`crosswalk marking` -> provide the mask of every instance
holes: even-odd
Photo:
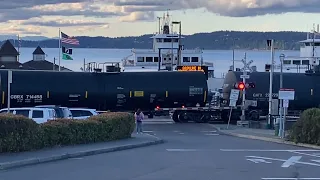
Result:
[[[216,136],[221,135],[216,132],[218,131],[198,131],[198,133],[196,132],[193,133],[193,132],[190,134],[194,134],[194,133],[199,135],[200,133],[200,135],[211,136]],[[189,134],[188,133],[177,130],[175,130],[171,132],[181,135]],[[145,130],[142,132],[146,133],[150,133],[154,135],[156,131],[152,130]]]
[[[200,131],[203,133],[216,133],[218,131],[215,130],[211,130],[213,131]]]
[[[142,132],[148,133],[152,133],[154,131],[144,131]]]
[[[217,133],[213,134],[205,134],[203,135],[212,136],[216,136],[220,134],[215,134]]]

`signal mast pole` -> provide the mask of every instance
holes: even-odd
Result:
[[[245,91],[246,88],[244,88],[243,91],[242,106],[242,112],[241,121],[245,121],[245,101],[246,95],[245,97],[246,93],[246,89]],[[246,82],[246,78],[247,74],[246,69],[247,71],[246,62],[246,53],[244,53],[244,65],[243,74],[242,81],[245,86]]]
[[[243,72],[243,74],[239,77],[242,78],[242,83],[243,81],[244,86],[246,86],[246,79],[249,79],[250,77],[251,76],[247,75],[247,71],[248,69],[251,73],[252,71],[251,67],[250,69],[250,64],[254,61],[250,60],[247,64],[246,58],[247,60],[246,54],[245,52],[244,57],[244,59],[242,59],[242,62],[244,66],[242,70]],[[244,87],[242,91],[242,110],[241,121],[245,121],[245,111],[246,107],[245,109],[246,95],[246,88],[248,87]]]

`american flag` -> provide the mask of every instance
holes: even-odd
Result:
[[[75,45],[79,45],[79,42],[76,38],[68,36],[68,35],[62,32],[61,33],[61,42],[63,43]]]

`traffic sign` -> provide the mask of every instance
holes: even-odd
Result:
[[[237,89],[231,89],[230,98],[228,99],[233,100],[238,100],[239,96],[239,92],[241,92]]]
[[[249,79],[250,77],[250,75],[240,75],[240,79],[241,78]]]
[[[294,100],[295,93],[294,89],[280,89],[279,92],[279,97],[278,95],[279,99],[281,99]]]
[[[236,107],[237,100],[230,99],[229,106],[232,107]]]

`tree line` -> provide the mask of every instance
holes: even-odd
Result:
[[[185,49],[191,49],[196,48],[217,50],[240,49],[267,49],[267,39],[274,39],[276,48],[287,50],[299,50],[299,41],[305,40],[307,36],[307,32],[294,32],[288,31],[284,32],[253,32],[231,31],[215,31],[217,32],[205,33],[198,33],[191,35],[183,35],[185,38],[181,41]],[[80,42],[79,48],[106,48],[110,49],[114,48],[125,49],[135,48],[140,49],[148,49],[152,48],[152,38],[151,40],[152,33],[140,36],[118,37],[115,38],[98,36],[99,37],[94,37],[82,36],[76,37]],[[34,41],[28,41],[22,40],[21,47],[37,47],[38,45],[43,48],[59,48],[59,41],[56,39],[48,39],[50,40]]]

